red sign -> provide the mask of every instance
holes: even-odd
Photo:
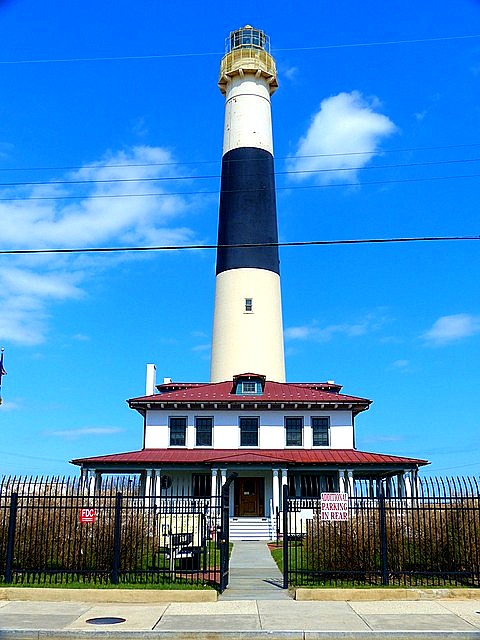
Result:
[[[95,509],[91,508],[83,508],[81,509],[80,510],[80,522],[83,523],[91,523],[95,522],[96,513]]]

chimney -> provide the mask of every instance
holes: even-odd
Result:
[[[155,364],[146,364],[146,394],[147,396],[155,394],[156,370]]]

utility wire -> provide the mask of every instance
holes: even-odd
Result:
[[[222,176],[218,174],[205,175],[177,176],[144,177],[132,178],[86,179],[74,180],[28,181],[0,183],[0,187],[41,186],[62,185],[100,184],[123,183],[194,180],[218,179]],[[359,167],[343,167],[316,169],[293,170],[279,171],[275,172],[276,176],[285,175],[294,175],[317,174],[344,171],[360,171],[376,169],[407,168],[413,167],[436,166],[450,164],[461,164],[479,162],[480,158],[473,158],[469,159],[459,159],[421,162],[388,164]],[[264,174],[248,174],[249,177],[254,178]]]
[[[193,191],[171,192],[156,192],[129,194],[100,194],[48,196],[3,197],[0,197],[0,202],[27,201],[44,201],[59,200],[113,198],[112,199],[135,197],[166,197],[200,195],[219,195],[219,190],[213,191]],[[480,177],[480,174],[469,174],[445,176],[438,176],[418,178],[411,178],[392,180],[383,180],[362,182],[360,186],[412,183],[458,179],[473,178]],[[303,185],[276,187],[274,191],[287,190],[312,189],[320,189],[336,187],[349,187],[356,186],[356,183],[350,182],[345,183],[313,185]],[[267,189],[251,188],[253,189],[223,190],[222,193],[251,193],[261,191],[267,191]]]
[[[208,164],[218,164],[218,158],[215,160],[210,160],[183,162],[122,163],[108,164],[81,165],[48,167],[8,167],[0,168],[0,172],[21,171],[61,171],[85,169],[120,168],[167,166],[182,166]],[[411,147],[400,149],[382,149],[381,154],[410,152],[421,151],[431,151],[451,149],[479,147],[480,142],[474,143],[420,147]],[[307,158],[328,158],[354,156],[370,155],[373,151],[352,151],[327,154],[317,154],[286,156],[275,156],[274,161],[285,160],[293,160]],[[249,162],[249,159],[230,159],[229,163],[236,163]]]
[[[41,64],[56,63],[94,62],[129,61],[154,60],[163,59],[196,57],[223,56],[225,52],[217,52],[197,52],[177,53],[131,56],[105,56],[73,58],[49,59],[11,60],[0,60],[0,64],[5,65]],[[276,48],[271,50],[275,52],[281,52],[308,51],[347,48],[369,47],[408,44],[429,43],[473,39],[480,38],[480,34],[473,34],[471,35],[447,36],[431,38],[399,40],[359,43],[345,43],[304,47]]]
[[[0,255],[61,254],[98,253],[138,252],[161,251],[194,250],[231,249],[240,248],[318,246],[338,245],[376,244],[443,241],[465,241],[480,240],[480,235],[476,236],[444,236],[422,237],[408,237],[369,239],[356,239],[330,240],[257,243],[194,245],[170,245],[148,246],[106,247],[82,248],[29,249],[22,249],[0,250]]]

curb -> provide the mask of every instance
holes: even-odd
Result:
[[[169,590],[139,589],[83,589],[19,587],[5,587],[0,589],[0,600],[17,601],[64,602],[83,602],[100,604],[107,603],[161,604],[168,603],[197,603],[216,602],[218,598],[216,590]],[[4,630],[0,630],[0,638],[3,638]]]
[[[337,589],[331,588],[317,589],[297,588],[295,591],[295,600],[302,601],[410,601],[429,600],[448,599],[463,600],[480,599],[480,589],[468,588],[402,588],[388,589],[382,588],[360,589]]]
[[[166,631],[162,632],[150,631],[128,631],[122,632],[117,629],[113,631],[88,631],[40,630],[33,631],[23,630],[0,630],[0,637],[4,640],[83,640],[95,638],[111,639],[120,637],[124,640],[140,640],[145,638],[153,640],[480,640],[480,631],[366,631],[327,631],[323,632],[313,631],[236,631],[186,632]]]

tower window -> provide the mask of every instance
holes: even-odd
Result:
[[[245,312],[253,312],[253,299],[251,298],[245,298]]]

